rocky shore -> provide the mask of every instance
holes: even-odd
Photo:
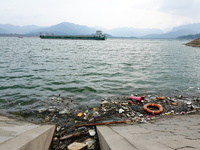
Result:
[[[195,47],[200,47],[200,38],[199,38],[197,39],[196,39],[184,45]]]
[[[129,96],[114,96],[100,99],[96,104],[90,105],[79,105],[73,98],[67,97],[55,96],[46,101],[38,101],[37,107],[35,106],[30,110],[24,110],[20,112],[9,112],[13,114],[24,117],[28,121],[40,124],[55,124],[56,128],[50,149],[59,150],[64,150],[71,147],[80,147],[83,149],[90,149],[99,150],[98,136],[96,132],[96,125],[123,124],[127,124],[131,125],[144,123],[153,122],[160,118],[170,117],[180,115],[187,115],[197,113],[200,111],[200,99],[197,97],[185,97],[180,95],[178,96],[171,97],[155,95],[133,95]],[[143,108],[148,104],[148,110]]]

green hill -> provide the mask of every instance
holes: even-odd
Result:
[[[195,47],[200,47],[200,38],[199,38],[197,39],[196,39],[184,45]]]

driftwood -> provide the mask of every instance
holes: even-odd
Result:
[[[68,139],[72,137],[77,137],[83,135],[80,133],[74,133],[70,134],[60,138],[60,140],[63,140]]]
[[[126,123],[129,121],[116,121],[112,122],[106,122],[96,123],[88,124],[84,124],[76,125],[76,127],[90,126],[102,125],[115,124]]]

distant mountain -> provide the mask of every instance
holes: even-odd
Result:
[[[120,28],[111,29],[109,30],[102,27],[91,27],[80,25],[75,24],[66,22],[62,22],[64,23],[57,24],[49,27],[37,29],[37,30],[31,32],[31,34],[38,34],[39,32],[51,34],[70,35],[78,35],[83,34],[81,35],[93,34],[99,29],[103,30],[103,32],[111,36],[108,37],[128,37],[151,38],[177,38],[177,37],[186,35],[191,34],[195,34],[200,33],[200,23],[191,24],[187,25],[179,26],[172,29],[172,31],[165,33],[163,33],[163,31],[159,29],[144,29],[130,28],[126,27]]]
[[[169,32],[165,33],[163,33],[163,31],[159,29],[144,29],[130,28],[126,27],[120,28],[111,29],[109,30],[102,27],[89,27],[84,25],[80,25],[72,23],[67,22],[63,22],[58,24],[47,27],[41,27],[33,25],[25,26],[17,26],[9,24],[0,24],[0,34],[19,34],[34,35],[38,36],[40,33],[45,34],[52,34],[57,35],[55,34],[62,35],[87,35],[94,34],[96,31],[100,29],[110,37],[115,37],[136,38],[134,37],[141,38],[152,38],[150,39],[157,38],[176,38],[182,36],[188,35],[192,35],[200,33],[200,23],[191,24],[179,26],[174,28]]]
[[[153,38],[151,39],[156,38],[178,38],[178,37],[187,35],[192,34],[196,34],[200,33],[200,23],[193,23],[195,24],[191,24],[179,26],[172,29],[172,31],[162,34],[152,34],[139,37],[142,38]]]
[[[37,34],[41,33],[46,34],[46,33],[50,34],[63,35],[87,35],[96,33],[96,31],[97,29],[82,25],[79,25],[67,22],[63,22],[63,23],[58,24],[48,27],[44,28],[40,28],[36,30],[31,31],[29,34]]]
[[[0,24],[0,34],[27,34],[32,30],[38,29],[39,27],[34,25],[22,26],[17,26],[10,24]]]
[[[161,30],[157,29],[140,29],[124,27],[125,28],[117,28],[109,30],[102,27],[90,27],[67,22],[63,22],[58,24],[47,27],[29,26],[16,26],[9,24],[0,24],[0,34],[20,34],[39,35],[40,33],[44,34],[71,35],[86,35],[93,34],[98,30],[100,29],[101,30],[105,33],[112,36],[117,37],[133,37],[142,36],[148,34],[159,34],[163,33]]]
[[[0,34],[7,34],[8,33],[5,29],[1,28],[0,29]]]
[[[195,23],[193,24],[183,25],[181,26],[175,27],[172,29],[172,33],[173,32],[181,30],[188,30],[198,33],[200,33],[200,23]]]
[[[140,29],[132,28],[125,27],[121,28],[117,28],[109,30],[108,30],[105,32],[113,36],[122,37],[131,37],[135,36],[133,37],[143,36],[149,34],[159,34],[163,33],[163,31],[159,29]]]
[[[200,38],[200,33],[198,34],[192,34],[183,36],[179,36],[178,39],[195,39]]]
[[[182,29],[182,30],[168,32],[164,34],[153,34],[140,37],[141,38],[148,38],[155,39],[159,38],[164,39],[171,39],[176,38],[180,36],[191,34],[197,33],[195,31],[187,30]]]

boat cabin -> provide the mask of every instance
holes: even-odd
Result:
[[[96,32],[96,36],[99,37],[104,37],[104,35],[101,30],[97,30]]]

